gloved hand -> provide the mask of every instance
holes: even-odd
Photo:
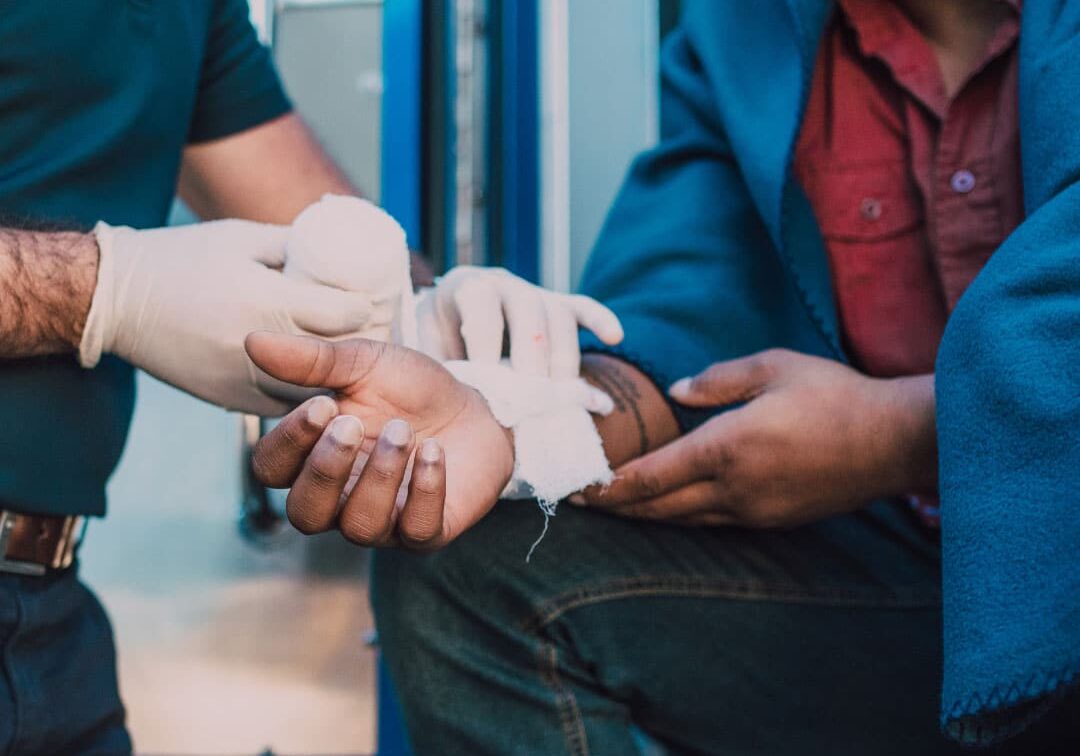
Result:
[[[605,306],[586,296],[560,294],[537,287],[503,269],[460,266],[449,271],[433,288],[424,290],[418,295],[417,316],[420,350],[442,361],[463,359],[496,364],[502,355],[504,330],[509,332],[511,365],[514,369],[558,379],[577,377],[580,369],[579,326],[592,330],[605,344],[614,345],[623,339],[623,330],[615,314]]]
[[[80,347],[80,363],[87,368],[95,366],[103,353],[112,353],[168,383],[224,408],[268,416],[285,414],[295,403],[281,397],[278,384],[255,367],[244,352],[244,339],[250,332],[264,330],[294,334],[307,333],[330,337],[353,333],[365,325],[371,310],[371,298],[322,285],[289,279],[282,274],[288,228],[233,219],[186,226],[142,231],[99,223],[94,230],[100,251],[98,279]]]

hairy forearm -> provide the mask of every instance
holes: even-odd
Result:
[[[39,232],[0,228],[0,359],[6,359],[71,352],[78,348],[96,283],[98,259],[98,249],[93,235],[74,232]]]
[[[585,354],[582,361],[582,375],[587,381],[609,393],[615,404],[615,410],[606,416],[596,418],[596,425],[611,466],[615,467],[668,443],[679,435],[678,425],[668,403],[652,381],[635,367],[626,362],[610,356],[598,354]]]

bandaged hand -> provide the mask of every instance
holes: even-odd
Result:
[[[112,353],[160,379],[205,400],[230,409],[270,416],[286,413],[296,403],[274,395],[275,385],[256,369],[243,350],[244,337],[256,330],[338,336],[358,331],[372,318],[370,298],[308,281],[290,279],[282,274],[288,228],[235,220],[142,231],[100,223],[94,230],[100,252],[97,283],[80,345],[79,361],[86,368],[95,366],[103,353]]]
[[[442,361],[466,359],[487,364],[498,363],[502,355],[505,332],[509,335],[510,359],[513,368],[529,374],[562,378],[577,378],[580,369],[579,326],[592,331],[606,344],[613,345],[622,341],[623,332],[617,317],[605,306],[588,297],[555,293],[533,285],[503,269],[462,266],[451,270],[431,289],[424,290],[418,297],[417,320],[420,350]]]

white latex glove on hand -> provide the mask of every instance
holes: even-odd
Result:
[[[285,276],[292,279],[325,285],[365,296],[371,304],[371,315],[363,330],[349,335],[387,342],[415,341],[409,253],[404,230],[390,215],[369,201],[356,197],[327,194],[319,201],[306,208],[293,222],[286,246]]]
[[[80,363],[87,368],[95,366],[103,353],[112,353],[162,380],[203,399],[226,408],[267,416],[283,415],[295,404],[274,393],[275,382],[255,367],[244,352],[244,338],[258,330],[335,337],[355,332],[364,326],[372,311],[369,297],[313,283],[289,279],[281,273],[289,228],[235,220],[226,220],[187,226],[142,231],[100,223],[94,228],[100,252],[98,279],[80,347]]]
[[[537,287],[503,269],[460,266],[449,271],[433,288],[424,290],[418,295],[417,318],[420,350],[442,361],[466,359],[489,364],[498,363],[502,354],[504,331],[509,332],[511,366],[516,370],[557,379],[577,378],[580,370],[579,326],[592,331],[606,344],[615,345],[623,339],[623,330],[615,314],[605,306],[586,296],[560,294]]]

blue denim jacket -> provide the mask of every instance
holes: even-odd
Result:
[[[981,717],[1066,688],[1080,668],[1080,569],[1080,327],[1080,1],[1040,0],[1023,8],[1020,56],[1020,114],[1026,221],[1002,246],[957,306],[942,343],[937,371],[945,582],[945,666],[943,724],[965,741],[992,739],[1023,723],[1005,716],[991,729]],[[611,305],[626,325],[627,340],[617,351],[646,370],[662,386],[721,360],[776,346],[844,360],[825,247],[807,199],[792,177],[791,162],[819,43],[834,6],[826,0],[691,0],[665,48],[662,75],[662,137],[659,146],[637,159],[609,216],[585,273],[583,290]],[[708,416],[674,407],[685,430]]]

